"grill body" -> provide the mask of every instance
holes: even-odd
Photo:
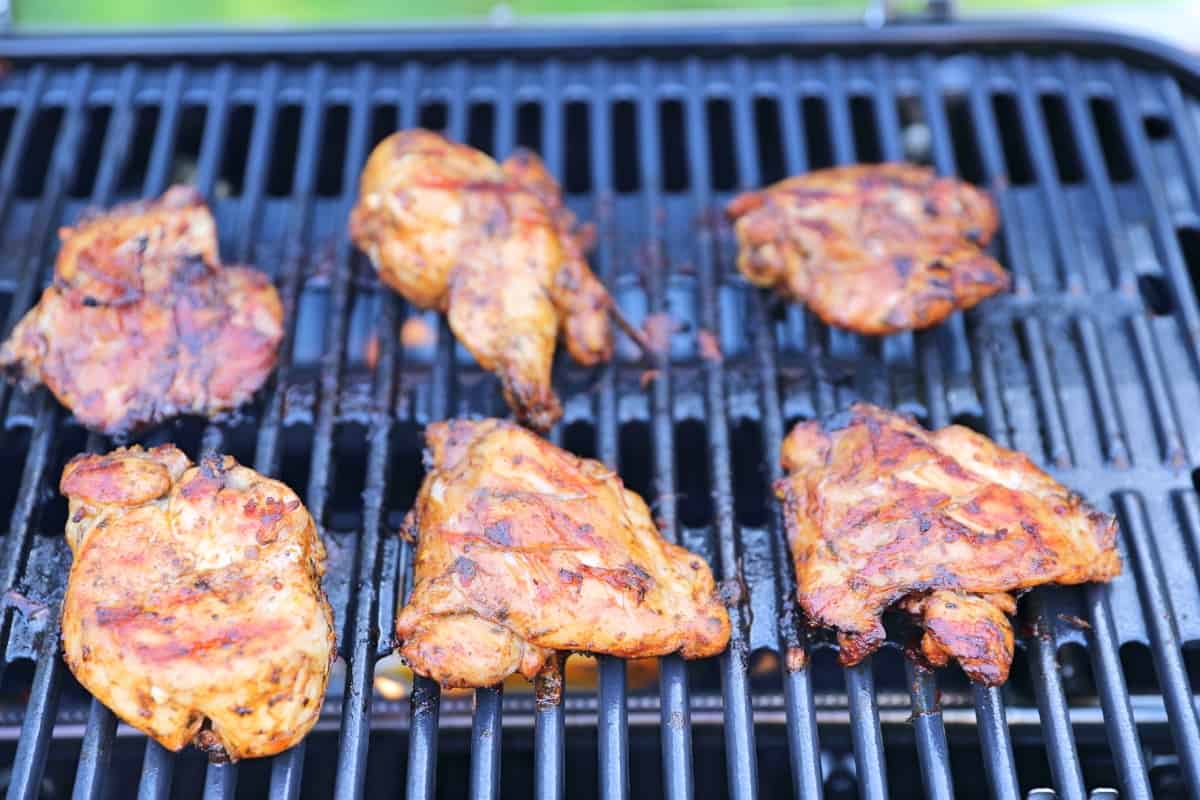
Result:
[[[249,261],[272,273],[284,296],[289,327],[279,371],[252,408],[213,425],[186,419],[142,436],[143,442],[176,441],[192,455],[219,448],[297,488],[325,533],[342,663],[321,723],[307,743],[270,761],[221,767],[144,742],[78,690],[59,657],[58,607],[69,562],[56,479],[70,455],[111,445],[80,430],[46,393],[0,389],[6,475],[0,560],[9,797],[228,797],[497,796],[699,797],[975,796],[1016,797],[1044,785],[1071,799],[1111,785],[1128,797],[1200,795],[1200,727],[1193,696],[1200,628],[1200,517],[1195,468],[1200,462],[1200,312],[1200,107],[1192,65],[1126,40],[1059,31],[961,26],[869,31],[784,28],[609,31],[62,39],[0,41],[10,63],[0,86],[0,297],[8,331],[35,299],[52,266],[57,229],[87,207],[158,194],[174,180],[194,181],[213,203],[226,261]],[[440,320],[383,290],[344,232],[359,170],[372,145],[397,127],[434,127],[502,158],[518,144],[536,148],[563,182],[570,207],[600,230],[593,263],[629,316],[666,312],[684,323],[654,381],[625,340],[612,367],[590,372],[560,362],[556,383],[567,410],[553,440],[616,466],[661,517],[665,536],[700,551],[735,586],[734,639],[726,656],[696,665],[663,658],[649,691],[637,691],[622,660],[600,659],[594,689],[568,686],[560,704],[491,689],[451,698],[419,679],[401,702],[373,692],[375,663],[389,652],[393,616],[411,586],[412,549],[394,534],[420,483],[420,426],[454,414],[506,414],[495,379],[477,369]],[[792,422],[835,411],[858,397],[912,412],[933,428],[958,421],[1028,453],[1064,482],[1120,517],[1126,572],[1109,586],[1035,591],[1022,601],[1021,649],[1008,687],[973,689],[954,671],[924,672],[901,658],[901,638],[859,667],[841,670],[827,641],[802,629],[786,545],[771,494],[782,437]],[[998,256],[1013,272],[1015,290],[932,331],[873,340],[827,329],[798,307],[780,308],[736,277],[733,242],[719,211],[731,194],[822,165],[906,157],[989,187],[1003,214]],[[715,334],[724,358],[701,358],[697,331]]]

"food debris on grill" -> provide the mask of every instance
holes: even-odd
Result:
[[[359,200],[350,217],[351,237],[369,256],[383,281],[417,306],[445,311],[452,331],[483,367],[499,375],[506,400],[521,422],[545,431],[561,417],[562,409],[551,385],[551,366],[559,333],[576,362],[590,366],[611,359],[610,295],[590,271],[585,256],[592,243],[591,229],[580,225],[562,203],[560,188],[537,156],[523,150],[500,164],[474,148],[450,142],[437,134],[417,129],[392,134],[374,149],[361,176]]]
[[[62,246],[56,262],[53,281],[0,349],[0,365],[27,385],[43,383],[85,426],[110,435],[124,435],[179,414],[215,415],[243,404],[262,385],[274,367],[283,330],[281,300],[266,274],[247,267],[227,267],[220,264],[214,219],[196,189],[176,185],[157,200],[124,205],[80,219],[75,227],[61,229]]]
[[[290,488],[237,464],[233,457],[211,455],[196,466],[172,444],[145,450],[138,446],[76,457],[65,466],[59,488],[70,501],[65,536],[74,556],[63,602],[62,624],[64,659],[79,682],[123,720],[174,751],[191,741],[219,760],[275,755],[300,741],[318,720],[334,651],[333,615],[320,585],[327,555],[310,515]]]
[[[799,603],[814,623],[836,629],[842,664],[853,665],[882,645],[885,635],[879,616],[892,604],[911,614],[924,629],[920,651],[931,664],[941,666],[954,657],[973,681],[992,686],[1006,681],[1013,654],[1013,632],[1009,617],[1017,607],[1013,592],[1044,584],[1070,584],[1110,580],[1121,572],[1116,521],[1057,483],[1022,454],[1000,446],[963,426],[952,426],[930,433],[909,417],[864,403],[829,419],[799,423],[784,441],[782,459],[787,475],[777,485],[795,565]]]
[[[582,651],[634,658],[680,653],[685,658],[707,657],[725,650],[731,625],[705,560],[661,537],[643,500],[625,488],[613,470],[596,461],[577,457],[509,422],[454,420],[432,424],[427,431],[430,468],[407,524],[418,536],[412,597],[395,623],[401,654],[415,671],[451,687],[490,687],[517,671],[532,680],[559,651]]]
[[[805,305],[827,324],[871,336],[929,327],[946,319],[955,309],[965,309],[1010,287],[1009,274],[983,250],[998,228],[996,208],[986,193],[959,180],[939,177],[929,168],[899,163],[834,167],[787,179],[763,190],[741,194],[726,209],[733,220],[739,247],[738,268],[749,281]]]

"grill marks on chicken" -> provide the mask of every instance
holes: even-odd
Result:
[[[522,422],[545,431],[561,416],[561,406],[550,385],[555,343],[560,333],[573,358],[587,367],[611,359],[610,296],[588,268],[584,253],[591,247],[591,228],[579,225],[562,203],[560,189],[535,154],[520,152],[499,165],[482,152],[420,129],[395,133],[374,148],[361,177],[359,201],[350,218],[351,236],[376,267],[382,280],[417,306],[445,311],[452,331],[483,367],[499,375],[507,402]]]
[[[796,570],[799,602],[813,622],[836,629],[844,665],[855,664],[879,647],[885,638],[879,616],[893,603],[914,616],[925,631],[920,650],[936,666],[956,658],[971,679],[990,686],[1006,681],[1013,654],[1013,632],[1008,617],[1016,611],[1012,592],[1048,583],[1067,584],[1110,580],[1121,571],[1115,518],[1094,509],[1039,469],[1024,455],[1002,447],[965,427],[953,426],[929,433],[906,416],[863,403],[826,421],[797,424],[784,443],[782,461],[788,475],[777,484]]]
[[[246,402],[273,370],[282,333],[282,307],[277,293],[265,274],[248,267],[224,267],[219,262],[214,220],[197,191],[178,185],[154,201],[124,205],[80,220],[74,228],[61,229],[62,246],[56,262],[53,282],[0,349],[0,365],[27,384],[43,383],[87,427],[112,435],[122,435],[178,414],[216,415]]]
[[[171,444],[147,450],[137,447],[75,457],[64,470],[59,488],[70,499],[66,538],[74,556],[63,603],[63,645],[66,662],[80,683],[121,718],[173,751],[192,741],[216,759],[267,756],[281,752],[301,740],[318,720],[334,650],[333,616],[321,588],[326,553],[310,515],[290,489],[238,464],[230,457],[210,456],[197,466]]]
[[[739,245],[738,268],[753,283],[805,304],[827,324],[865,334],[880,335],[936,325],[957,309],[967,308],[1010,287],[1009,276],[997,262],[981,250],[993,237],[998,225],[995,207],[985,192],[953,178],[939,178],[929,168],[899,163],[829,168],[785,180],[766,189],[740,195],[728,205]]]
[[[497,420],[433,423],[426,432],[430,467],[406,526],[418,536],[413,595],[395,623],[401,653],[415,671],[451,687],[492,686],[516,671],[532,679],[557,651],[584,651],[634,658],[680,653],[687,659],[719,654],[727,645],[731,626],[708,565],[700,557],[662,538],[641,498],[624,488],[616,474],[597,461],[575,457],[513,424]]]

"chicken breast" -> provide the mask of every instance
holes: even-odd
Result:
[[[1010,286],[1008,273],[983,250],[997,230],[997,212],[987,193],[953,178],[940,178],[929,168],[899,163],[837,167],[787,179],[764,190],[741,194],[728,205],[739,246],[738,267],[745,277],[758,286],[775,289],[786,298],[806,304],[825,324],[877,336],[939,324],[956,309],[968,308]]]
[[[560,332],[573,359],[588,366],[611,359],[610,296],[591,272],[584,256],[591,243],[591,229],[577,226],[573,215],[563,206],[559,187],[534,153],[520,152],[500,165],[481,152],[421,129],[395,133],[375,147],[362,173],[359,200],[350,218],[351,236],[376,267],[382,280],[415,305],[446,312],[451,330],[484,368],[499,375],[507,402],[522,422],[545,431],[561,416],[561,406],[551,387],[551,370],[556,342]]]
[[[27,385],[43,383],[85,426],[112,435],[122,435],[179,414],[214,415],[241,405],[264,383],[274,366],[283,332],[281,300],[267,276],[255,269],[220,265],[214,221],[196,190],[178,185],[155,201],[125,205],[80,220],[75,227],[60,230],[62,242],[52,282],[0,349],[0,366]]]
[[[1008,617],[1016,611],[1012,592],[1050,583],[1067,584],[1110,580],[1121,571],[1115,518],[1096,510],[1041,471],[1023,454],[1009,450],[966,428],[955,425],[930,433],[906,416],[864,403],[830,419],[799,423],[785,440],[781,458],[788,474],[777,485],[795,565],[799,602],[814,623],[836,629],[843,664],[854,664],[879,647],[886,636],[879,617],[893,603],[912,614],[925,630],[921,651],[936,666],[956,658],[971,680],[991,686],[1006,681],[1013,654],[1013,633]]]
[[[236,463],[232,457],[210,456],[197,466],[171,444],[146,451],[137,446],[75,457],[64,469],[59,489],[70,499],[66,537],[74,556],[63,603],[62,623],[64,659],[79,682],[122,719],[173,751],[192,741],[216,760],[269,756],[299,743],[318,719],[335,650],[331,610],[321,587],[326,552],[309,513],[289,488]]]
[[[712,573],[703,559],[661,537],[642,498],[625,489],[614,472],[597,461],[579,458],[508,422],[454,420],[432,424],[426,432],[430,469],[405,526],[418,538],[413,593],[395,623],[401,653],[414,671],[454,688],[492,686],[516,671],[532,679],[557,651],[583,651],[635,658],[681,653],[687,659],[722,653],[730,636],[730,620],[718,597]]]

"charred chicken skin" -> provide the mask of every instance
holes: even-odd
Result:
[[[421,129],[395,133],[375,147],[362,173],[359,200],[350,218],[352,240],[369,256],[383,281],[417,306],[445,311],[452,331],[483,367],[499,375],[507,402],[521,421],[539,430],[548,430],[561,415],[561,406],[551,387],[551,366],[559,333],[576,362],[589,366],[609,360],[612,353],[608,293],[591,272],[584,255],[591,245],[591,229],[577,225],[573,215],[563,206],[559,187],[534,153],[520,152],[499,165],[482,152]]]
[[[1010,287],[1009,274],[983,250],[997,229],[997,212],[987,193],[953,178],[941,178],[925,167],[898,163],[830,168],[787,179],[768,188],[740,195],[728,205],[739,246],[738,268],[746,278],[758,286],[775,289],[786,298],[806,304],[824,323],[865,334],[880,335],[937,325],[957,309],[967,308]]]
[[[700,557],[661,538],[642,499],[625,488],[614,472],[597,461],[575,457],[514,424],[497,420],[454,420],[432,424],[426,432],[430,469],[406,525],[418,538],[413,593],[395,624],[401,653],[414,671],[452,687],[485,687],[517,672],[532,679],[558,651],[584,651],[633,658],[680,653],[687,659],[718,655],[727,645],[731,626],[708,565]]]
[[[241,405],[262,385],[273,368],[282,334],[282,308],[277,292],[265,274],[250,268],[220,265],[214,221],[196,190],[178,185],[155,201],[125,205],[80,220],[74,228],[64,228],[52,283],[0,349],[0,365],[28,385],[43,383],[86,427],[119,436],[178,414],[214,415]]]
[[[800,605],[815,623],[836,629],[843,663],[852,666],[883,644],[882,612],[893,603],[914,616],[924,630],[920,651],[935,666],[956,658],[972,681],[995,686],[1006,681],[1013,654],[1013,632],[1008,617],[1016,611],[1013,592],[1044,584],[1070,584],[1110,580],[1121,571],[1115,518],[1095,510],[1035,466],[1027,457],[959,425],[929,433],[909,417],[862,403],[824,422],[802,422],[786,438],[781,459],[788,475],[777,484],[795,564]]]
[[[237,464],[231,457],[209,456],[198,467],[171,444],[147,450],[137,447],[75,457],[65,468],[59,488],[70,499],[66,538],[74,556],[63,603],[62,625],[65,660],[79,682],[122,719],[173,751],[192,741],[216,760],[266,756],[281,752],[301,740],[317,721],[334,652],[333,616],[321,588],[326,553],[310,515],[288,487]]]

